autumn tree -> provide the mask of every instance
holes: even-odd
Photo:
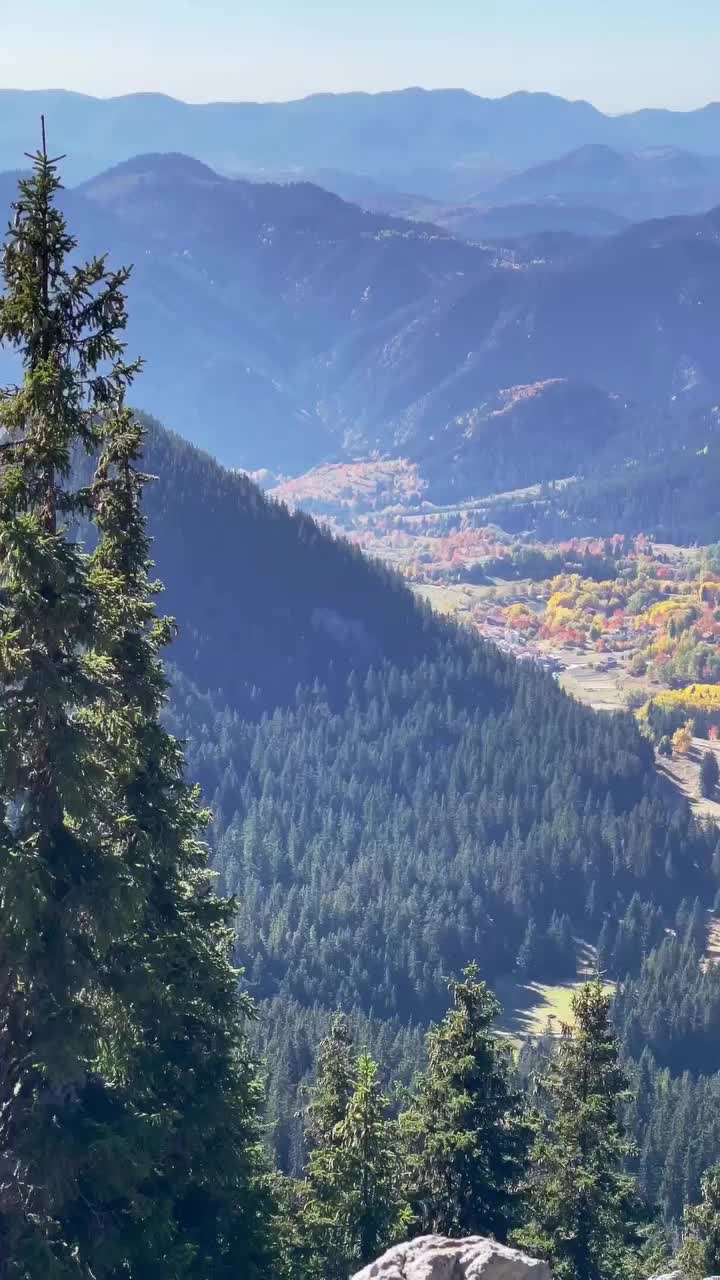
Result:
[[[688,755],[692,748],[694,729],[694,724],[692,720],[687,720],[684,725],[675,730],[672,736],[672,746],[674,754],[684,756]]]

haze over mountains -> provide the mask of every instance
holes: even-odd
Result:
[[[0,168],[16,167],[36,131],[41,110],[52,120],[51,136],[61,140],[68,155],[66,178],[71,183],[138,153],[156,150],[186,152],[227,173],[329,167],[376,175],[422,175],[461,168],[470,174],[497,175],[543,163],[591,142],[625,151],[653,147],[680,147],[706,155],[719,154],[720,104],[714,103],[693,112],[646,110],[610,117],[584,101],[571,102],[550,94],[518,92],[499,99],[483,98],[461,89],[431,90],[410,88],[394,92],[322,94],[291,102],[187,104],[153,92],[103,100],[61,90],[0,92]],[[434,194],[415,180],[408,189]]]
[[[431,500],[461,499],[581,473],[593,459],[637,457],[649,422],[659,443],[699,437],[686,416],[720,396],[717,334],[720,263],[720,106],[687,113],[649,111],[609,118],[590,106],[535,93],[486,100],[464,92],[407,90],[398,93],[323,95],[293,103],[188,105],[154,94],[101,101],[69,93],[2,93],[0,160],[17,169],[41,106],[48,110],[50,132],[68,153],[70,177],[85,179],[63,196],[84,247],[131,263],[129,346],[145,355],[142,404],[229,465],[296,475],[318,464],[380,454],[411,459]],[[9,207],[17,180],[15,172],[0,175],[0,203]]]
[[[614,236],[589,240],[562,234],[469,243],[431,225],[367,212],[311,184],[260,184],[224,178],[194,159],[176,155],[137,157],[66,193],[65,204],[85,248],[135,263],[130,292],[129,349],[144,352],[143,404],[230,465],[297,472],[324,460],[364,456],[374,450],[424,461],[431,481],[445,483],[452,472],[469,494],[567,474],[633,415],[622,406],[683,413],[720,395],[717,333],[720,329],[720,211],[633,225]],[[8,174],[0,183],[0,195],[9,206],[16,178]]]

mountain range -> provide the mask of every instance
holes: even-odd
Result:
[[[139,156],[65,193],[66,208],[87,252],[111,250],[112,260],[133,262],[128,348],[146,356],[141,403],[230,465],[296,473],[323,461],[382,454],[423,460],[435,482],[452,473],[466,494],[571,474],[585,449],[592,451],[630,417],[623,404],[646,416],[683,413],[720,395],[720,211],[632,225],[614,236],[591,240],[560,234],[470,244],[433,225],[367,212],[311,184],[259,184],[225,178],[184,155]],[[0,198],[9,206],[17,175],[0,177]]]
[[[671,146],[655,146],[636,151],[619,151],[602,144],[587,144],[567,154],[525,171],[506,177],[493,188],[493,199],[506,204],[521,202],[550,202],[561,207],[566,202],[577,205],[598,205],[610,212],[635,221],[703,211],[720,202],[720,156],[702,155]]]
[[[457,175],[425,175],[425,188],[435,192],[435,197],[409,193],[367,176],[329,169],[272,175],[278,180],[310,180],[369,210],[430,221],[468,239],[520,235],[547,230],[564,230],[583,235],[607,235],[621,229],[626,222],[705,211],[720,202],[720,157],[713,155],[704,156],[672,146],[648,147],[638,151],[621,151],[600,143],[589,143],[549,161],[511,174],[470,193]]]
[[[479,188],[478,175],[488,179],[550,160],[591,142],[626,151],[667,145],[716,156],[720,150],[720,103],[689,112],[645,110],[609,117],[585,101],[568,101],[550,94],[518,92],[499,99],[484,98],[459,89],[431,90],[411,88],[385,93],[317,94],[298,101],[269,103],[235,102],[189,104],[152,92],[102,100],[61,90],[0,92],[0,168],[17,168],[36,133],[41,112],[47,116],[51,142],[68,153],[65,172],[69,181],[81,181],[104,167],[150,150],[187,152],[229,174],[297,169],[337,168],[382,177],[403,175],[403,189],[437,194],[428,186],[432,174],[460,171],[468,175],[464,196]]]

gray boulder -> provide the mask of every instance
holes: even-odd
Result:
[[[471,1237],[455,1240],[439,1236],[425,1236],[397,1246],[357,1274],[352,1280],[482,1280],[551,1280],[548,1264],[485,1237]]]

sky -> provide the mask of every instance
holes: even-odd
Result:
[[[491,97],[521,89],[544,90],[572,98],[584,98],[611,113],[647,106],[689,109],[720,98],[720,0],[119,0],[0,0],[0,88],[66,88],[102,96],[141,91],[161,91],[189,101],[228,100],[285,100],[315,92],[374,91],[408,86],[461,87]]]

